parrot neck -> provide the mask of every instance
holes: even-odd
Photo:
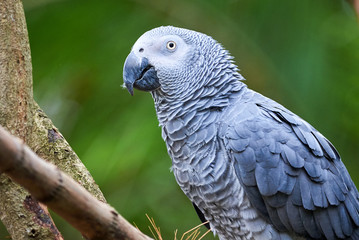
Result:
[[[205,85],[195,89],[190,89],[186,94],[171,96],[160,91],[151,92],[154,100],[155,106],[160,126],[164,126],[166,123],[175,119],[180,119],[198,112],[215,111],[221,111],[228,106],[238,97],[238,94],[242,94],[243,90],[247,87],[242,81],[244,79],[238,72],[236,67],[232,73],[228,69],[206,81]]]

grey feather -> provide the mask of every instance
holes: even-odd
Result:
[[[345,238],[345,236],[343,232],[343,230],[341,226],[341,222],[339,214],[335,210],[335,209],[331,207],[327,209],[327,211],[331,226],[332,226],[336,236],[338,236],[338,238]]]
[[[314,218],[313,213],[313,212],[309,210],[305,210],[304,208],[300,208],[299,211],[305,230],[309,236],[310,237],[316,239],[321,238],[322,234],[317,225]]]
[[[324,211],[320,210],[315,212],[314,211],[315,221],[316,223],[319,227],[323,233],[326,239],[335,239],[335,236],[333,228],[330,222],[329,216],[328,215],[328,211]]]

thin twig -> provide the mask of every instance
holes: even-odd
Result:
[[[181,240],[183,240],[184,236],[190,232],[195,231],[193,230],[197,229],[202,226],[210,222],[208,221],[207,221],[203,223],[198,225],[195,227],[185,232],[182,236]]]
[[[354,0],[353,2],[353,6],[356,12],[358,19],[359,21],[359,0]]]
[[[211,229],[209,229],[197,240],[201,240],[201,239],[205,237],[203,236],[206,236],[210,231],[211,233]]]

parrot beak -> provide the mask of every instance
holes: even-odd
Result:
[[[128,90],[131,95],[133,95],[133,88],[144,91],[153,91],[159,88],[160,86],[159,80],[157,76],[157,72],[153,66],[149,64],[148,59],[144,57],[143,58],[137,57],[132,51],[126,59],[124,66],[123,73],[124,85]]]

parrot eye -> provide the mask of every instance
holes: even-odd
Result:
[[[174,50],[176,47],[176,43],[173,41],[168,41],[166,45],[166,48],[169,50]]]

